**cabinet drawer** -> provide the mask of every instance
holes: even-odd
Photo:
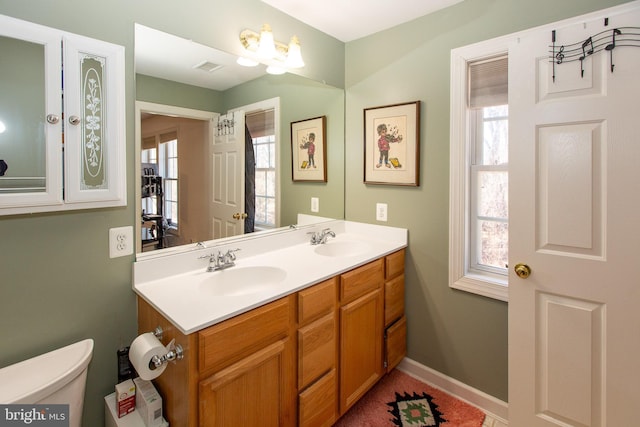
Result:
[[[403,274],[385,282],[385,326],[389,325],[399,318],[404,314],[404,274]]]
[[[335,369],[333,369],[310,387],[299,395],[299,423],[300,427],[329,427],[333,425],[337,417],[337,406],[336,401],[337,391],[337,378]]]
[[[381,287],[384,280],[383,271],[383,259],[380,259],[341,275],[340,292],[340,300],[342,304],[352,301],[365,294]]]
[[[299,389],[303,389],[323,374],[335,367],[336,361],[336,322],[334,313],[330,313],[324,317],[299,330],[298,333],[299,359],[298,374],[299,376],[298,381]]]
[[[406,354],[406,318],[404,316],[386,330],[386,371],[389,372],[400,363]]]
[[[249,355],[273,342],[284,338],[288,336],[290,325],[290,297],[286,297],[272,303],[225,321],[199,332],[199,366],[201,375],[210,369],[221,369]]]
[[[403,249],[401,250],[389,255],[385,259],[385,279],[388,280],[393,277],[398,275],[404,273],[405,259],[405,250]]]
[[[336,306],[336,288],[337,278],[333,278],[307,289],[298,292],[298,320],[300,326],[305,325],[335,310]]]

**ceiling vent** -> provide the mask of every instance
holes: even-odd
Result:
[[[192,67],[195,69],[199,69],[210,73],[215,71],[223,67],[223,65],[213,63],[209,61],[204,61]]]

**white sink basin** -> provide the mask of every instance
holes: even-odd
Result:
[[[267,266],[248,266],[246,267],[233,267],[223,270],[207,273],[199,285],[203,292],[209,295],[218,296],[240,296],[258,293],[268,291],[277,287],[283,282],[287,274],[285,270],[280,268]]]
[[[371,250],[371,246],[367,243],[353,240],[342,241],[336,240],[331,240],[324,244],[318,245],[315,249],[316,254],[331,257],[346,257],[359,255]]]

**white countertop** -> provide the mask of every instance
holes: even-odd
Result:
[[[315,284],[396,251],[407,246],[407,229],[343,221],[333,221],[282,233],[262,235],[178,254],[142,260],[134,263],[134,291],[168,319],[184,334],[192,333]],[[235,296],[220,296],[211,291],[211,284],[228,271],[233,275],[232,269],[250,271],[249,267],[274,267],[284,271],[281,278],[267,290]],[[321,245],[311,245],[307,233],[330,227],[336,234],[335,238],[329,237],[325,246],[362,242],[356,251],[348,256],[324,256],[316,252]],[[199,257],[214,252],[240,248],[234,266],[227,269],[209,273],[205,271],[209,261]],[[257,282],[265,277],[256,277]]]

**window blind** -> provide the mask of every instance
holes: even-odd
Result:
[[[508,58],[505,56],[485,60],[469,63],[468,68],[468,104],[470,108],[479,108],[508,104]]]
[[[176,131],[172,131],[170,132],[164,133],[159,136],[159,142],[161,143],[165,143],[177,139],[177,133]]]
[[[150,136],[142,139],[142,149],[149,149],[156,148],[156,141],[155,136]]]
[[[274,109],[264,110],[254,113],[246,114],[245,121],[252,138],[261,137],[274,134],[275,130],[274,121]]]

